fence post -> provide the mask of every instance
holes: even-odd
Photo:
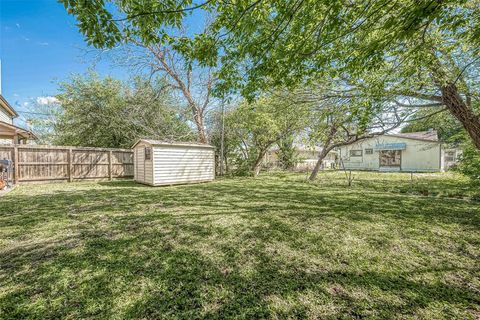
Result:
[[[68,151],[68,157],[67,155],[68,163],[68,180],[69,182],[73,182],[73,152],[71,148],[69,148]]]
[[[112,163],[112,151],[110,150],[108,154],[108,168],[109,180],[112,180],[113,176]]]
[[[19,181],[19,160],[18,147],[15,145],[13,149],[13,153],[14,169],[14,184],[17,184]]]

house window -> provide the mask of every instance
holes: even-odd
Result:
[[[366,150],[365,148],[365,153],[366,155],[370,155],[373,154],[373,149],[371,148],[367,148]]]
[[[446,151],[445,157],[445,161],[448,162],[454,162],[455,160],[455,152],[453,151],[448,151],[447,153]]]
[[[148,147],[146,147],[145,150],[145,160],[151,160],[151,155],[152,149]]]
[[[380,162],[380,166],[383,167],[400,167],[401,165],[401,151],[399,150],[382,150],[379,152]]]
[[[362,155],[362,150],[350,150],[350,157],[361,157]]]

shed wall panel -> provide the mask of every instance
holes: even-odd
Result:
[[[156,185],[182,183],[190,183],[195,182],[210,181],[214,179],[214,150],[210,148],[173,146],[155,146],[153,150],[154,170],[153,170],[155,178],[153,183]]]

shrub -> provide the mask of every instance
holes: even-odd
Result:
[[[474,147],[471,142],[464,145],[463,152],[456,170],[460,172],[471,179],[472,182],[476,184],[480,184],[480,151]]]

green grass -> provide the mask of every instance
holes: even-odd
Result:
[[[394,319],[478,319],[480,315],[480,203],[472,200],[478,192],[459,177],[451,175],[418,175],[414,185],[409,183],[410,175],[388,175],[357,173],[352,187],[346,187],[342,173],[322,173],[318,183],[307,183],[303,174],[276,174],[250,178],[225,179],[206,184],[153,188],[129,182],[92,182],[33,185],[23,185],[0,199],[0,318],[74,319],[81,318],[134,318],[157,319],[231,318]],[[422,196],[424,188],[435,191]]]

